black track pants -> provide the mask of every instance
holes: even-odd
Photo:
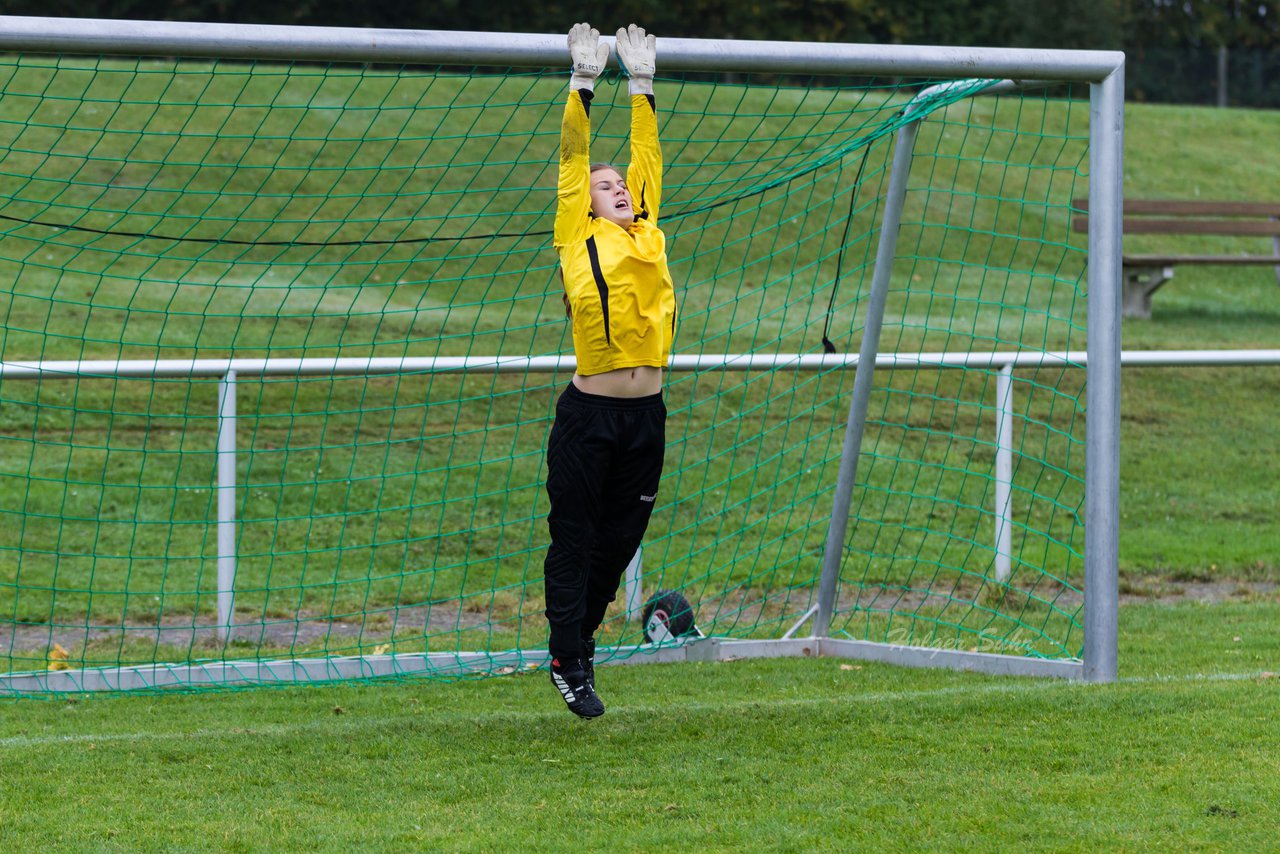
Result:
[[[549,652],[561,660],[581,657],[581,641],[592,638],[616,594],[621,577],[642,539],[655,503],[663,464],[666,410],[660,394],[639,398],[616,398],[587,394],[571,384],[559,399],[547,450],[550,543],[544,564],[546,613],[550,628]]]

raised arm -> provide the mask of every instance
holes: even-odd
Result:
[[[662,189],[662,158],[658,135],[653,84],[656,67],[656,38],[638,26],[632,23],[628,28],[618,30],[616,35],[619,61],[629,77],[629,90],[631,97],[630,161],[626,177],[638,216],[655,224],[658,220]]]
[[[571,27],[567,39],[572,65],[572,75],[561,130],[557,203],[553,240],[556,246],[565,245],[579,239],[587,227],[591,206],[590,191],[590,131],[589,114],[595,81],[607,63],[610,47],[599,42],[599,32],[584,22]]]

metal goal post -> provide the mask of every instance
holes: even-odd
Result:
[[[981,78],[1006,89],[1024,81],[1084,83],[1090,89],[1087,353],[889,355],[880,351],[880,331],[917,122],[907,123],[898,133],[858,357],[780,355],[767,358],[770,368],[830,369],[836,361],[856,373],[816,604],[784,638],[755,640],[697,639],[640,651],[631,661],[705,660],[757,656],[834,655],[912,665],[1109,682],[1117,676],[1119,429],[1121,282],[1121,225],[1124,55],[1118,52],[974,48],[662,38],[662,68],[685,72],[858,75],[941,79]],[[1079,660],[1051,660],[951,649],[939,649],[835,638],[828,631],[838,592],[839,568],[874,373],[903,364],[942,368],[976,360],[993,368],[1069,362],[1086,370],[1083,657]],[[565,63],[563,34],[513,34],[0,17],[0,52],[183,57],[231,59],[557,68]],[[226,661],[214,666],[169,664],[0,676],[1,686],[17,692],[146,688],[218,682],[291,682],[454,670],[461,673],[502,664],[495,653],[426,653],[276,661]],[[4,361],[3,378],[120,374],[221,376],[220,418],[234,423],[236,376],[427,370],[538,370],[537,359],[476,357],[466,365],[438,359],[428,366],[406,358],[393,366],[358,360],[242,360],[103,364]],[[232,488],[219,506],[220,586],[219,615],[231,628],[235,554],[220,554],[234,544],[234,484],[234,433],[219,433],[220,485]],[[732,354],[678,359],[673,370],[730,370],[761,366],[761,356]],[[525,650],[508,655],[522,665],[539,658]],[[564,370],[566,360],[553,357],[541,369]],[[807,621],[809,636],[793,636]]]

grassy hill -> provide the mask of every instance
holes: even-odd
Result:
[[[1274,425],[1269,403],[1280,389],[1280,368],[1236,368],[1232,369],[1144,369],[1127,371],[1124,376],[1122,451],[1122,567],[1134,574],[1206,579],[1277,578],[1278,531],[1266,518],[1269,489],[1278,474]],[[1273,201],[1280,178],[1280,159],[1269,155],[1266,142],[1280,129],[1280,112],[1144,105],[1130,105],[1126,111],[1125,193],[1128,197]],[[1127,320],[1122,333],[1126,349],[1192,349],[1275,348],[1280,340],[1280,281],[1272,268],[1180,267],[1154,300],[1151,320]],[[1268,252],[1270,241],[1142,236],[1125,240],[1128,251]]]

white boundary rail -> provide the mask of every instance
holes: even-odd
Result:
[[[711,356],[674,360],[673,370],[853,368],[856,374],[818,596],[809,638],[762,641],[699,640],[660,650],[662,656],[692,658],[756,655],[839,654],[901,663],[1105,681],[1117,678],[1118,550],[1121,199],[1124,55],[1119,52],[968,48],[663,38],[663,65],[666,70],[980,78],[1001,86],[1014,79],[1090,84],[1090,216],[1087,354],[880,354],[879,339],[916,128],[927,112],[898,130],[859,356]],[[839,566],[874,371],[878,368],[987,366],[1002,369],[1048,364],[1080,365],[1087,371],[1086,411],[1084,660],[1060,661],[837,640],[826,637],[836,598]],[[504,34],[67,19],[0,16],[0,51],[77,54],[550,67],[564,66],[563,34]],[[478,359],[212,360],[145,362],[4,363],[3,378],[69,376],[221,376],[219,455],[219,544],[234,544],[234,518],[220,518],[234,508],[234,388],[237,377],[274,374],[568,370],[571,360],[491,357]],[[218,681],[273,681],[372,675],[384,668],[404,672],[415,663],[411,656],[131,668],[0,677],[0,686],[21,690],[83,690]],[[441,658],[416,656],[418,669],[493,667],[502,654],[454,653]],[[219,617],[231,628],[234,555],[221,555]],[[1001,386],[1001,400],[1008,399],[1007,378]],[[539,660],[536,654],[521,653],[521,661]]]

